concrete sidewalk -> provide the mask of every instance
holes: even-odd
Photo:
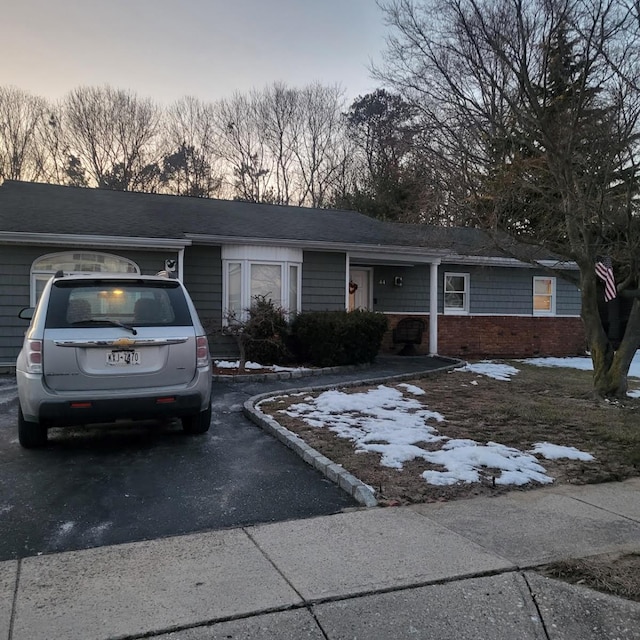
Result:
[[[150,637],[166,640],[243,639],[270,638],[288,640],[385,639],[573,639],[577,640],[640,639],[640,604],[544,578],[531,569],[549,561],[622,550],[640,552],[640,478],[621,483],[554,488],[409,508],[361,509],[333,516],[169,538],[0,563],[0,640],[99,640]]]

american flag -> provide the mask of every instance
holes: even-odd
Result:
[[[617,290],[613,272],[611,258],[607,256],[598,260],[595,266],[596,275],[604,282],[604,300],[607,302],[616,298]]]

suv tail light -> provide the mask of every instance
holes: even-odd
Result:
[[[207,337],[203,335],[196,337],[197,361],[197,368],[204,368],[209,367],[210,363],[209,350]]]
[[[29,373],[39,374],[42,373],[42,340],[27,340],[27,369]]]

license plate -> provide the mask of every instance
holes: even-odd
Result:
[[[106,354],[106,364],[113,366],[133,366],[140,365],[141,363],[140,353],[135,350],[128,350],[124,351],[111,351]]]

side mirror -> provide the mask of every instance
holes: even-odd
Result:
[[[30,307],[26,308],[24,308],[19,312],[18,317],[25,320],[32,320],[34,315],[35,309],[36,308]]]

